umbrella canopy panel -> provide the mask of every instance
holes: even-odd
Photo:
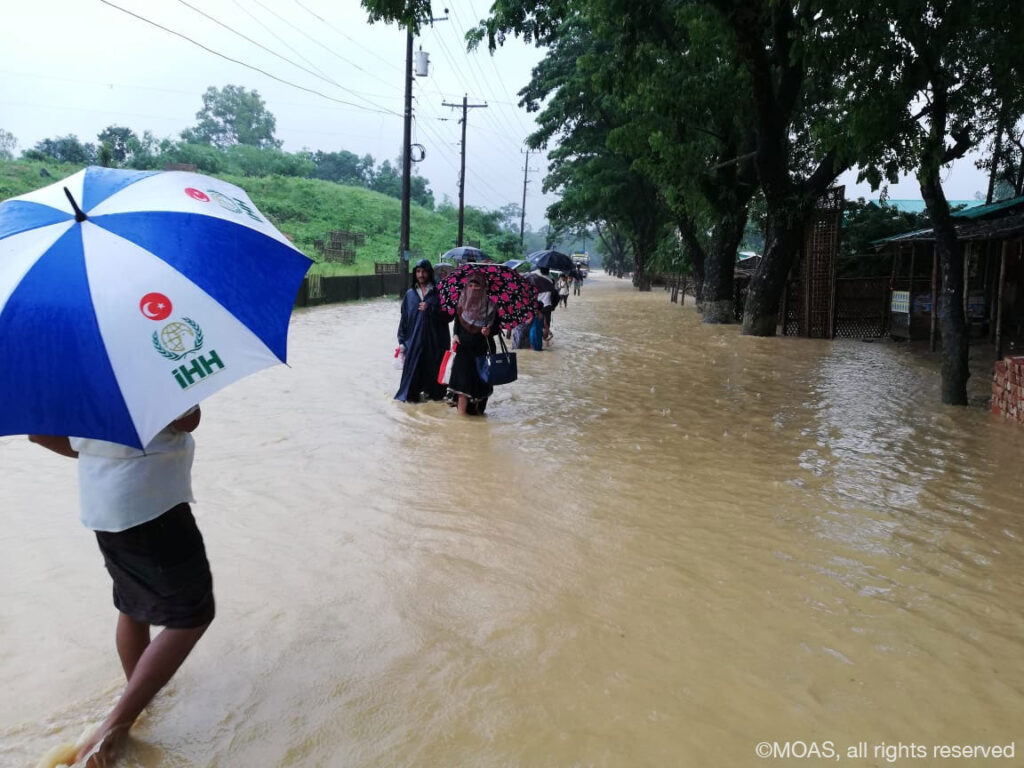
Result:
[[[487,264],[485,265],[465,265],[449,273],[438,281],[438,291],[442,308],[454,315],[462,289],[471,274],[483,274],[487,281],[489,299],[495,304],[499,325],[503,328],[510,329],[532,318],[537,293],[535,288],[518,272],[502,265]]]
[[[532,253],[527,258],[533,266],[538,268],[545,267],[551,269],[555,269],[564,272],[571,272],[574,268],[574,264],[569,256],[563,253],[552,250],[545,250]]]
[[[450,260],[459,263],[469,261],[491,261],[490,257],[482,250],[478,248],[470,246],[459,246],[444,253],[441,257],[442,260]]]
[[[288,320],[299,284],[311,262],[259,214],[242,190],[218,180],[190,173],[139,173],[90,168],[63,182],[0,204],[0,359],[6,361],[0,379],[0,434],[43,433],[89,437],[141,447],[176,416],[233,381],[286,358]],[[85,220],[79,220],[64,188],[80,203]]]

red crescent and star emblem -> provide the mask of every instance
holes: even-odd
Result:
[[[210,202],[210,197],[203,192],[195,188],[190,187],[185,189],[185,193],[194,199],[203,202]]]
[[[168,297],[158,292],[151,292],[142,297],[139,306],[141,313],[146,317],[155,321],[161,321],[169,317],[173,309],[172,304]]]

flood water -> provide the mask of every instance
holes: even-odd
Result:
[[[392,299],[295,311],[288,362],[230,387],[205,403],[194,468],[195,506],[214,574],[219,616],[184,666],[135,727],[123,766],[154,768],[301,766],[686,766],[823,765],[836,760],[757,757],[759,742],[831,742],[846,766],[887,766],[877,745],[925,745],[928,759],[901,757],[894,764],[948,765],[931,755],[934,745],[1016,745],[1016,759],[951,760],[953,765],[1024,764],[1024,528],[1021,463],[1024,429],[975,408],[940,407],[936,362],[894,344],[741,337],[737,327],[703,326],[694,311],[599,273],[555,315],[552,351],[519,353],[520,380],[497,391],[483,418],[462,418],[444,404],[404,405],[391,400],[399,379],[391,360],[399,305]],[[4,521],[0,549],[0,765],[23,766],[102,719],[121,689],[109,581],[91,534],[77,523],[75,463],[10,436],[0,440]],[[863,742],[868,755],[852,759],[845,750]],[[973,394],[985,393],[988,381],[975,377]]]

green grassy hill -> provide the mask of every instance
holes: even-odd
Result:
[[[400,200],[373,191],[317,180],[275,176],[257,178],[223,175],[223,179],[244,189],[261,211],[307,255],[317,261],[310,273],[326,275],[373,274],[375,261],[395,261],[398,253],[400,218]],[[436,263],[440,255],[455,245],[457,234],[457,219],[412,204],[410,215],[410,236],[413,258],[425,257]],[[0,162],[0,200],[25,193],[54,182],[79,170],[81,166],[19,160]],[[356,262],[352,266],[324,262],[314,247],[314,239],[328,240],[327,233],[332,230],[346,230],[365,234],[365,245],[356,249]],[[466,241],[479,241],[483,249],[500,258],[495,246],[486,236],[472,230],[467,223],[464,235]],[[44,166],[50,177],[40,176]]]

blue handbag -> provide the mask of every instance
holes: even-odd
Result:
[[[480,356],[475,359],[476,366],[478,374],[483,382],[493,385],[509,384],[517,379],[517,364],[516,353],[508,350],[503,338],[499,331],[498,338],[501,348],[501,352]]]

